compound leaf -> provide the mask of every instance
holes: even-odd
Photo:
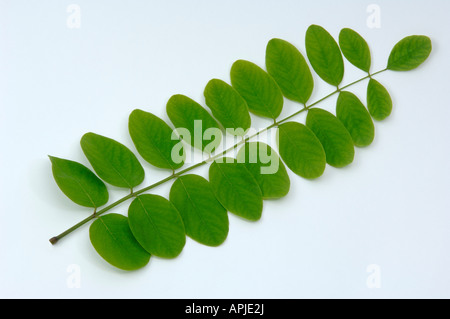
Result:
[[[337,118],[342,122],[351,136],[356,147],[364,147],[369,145],[374,141],[375,129],[372,119],[369,113],[357,96],[350,92],[346,91],[341,91],[337,99],[336,114]]]
[[[296,174],[307,179],[314,179],[320,177],[323,173],[326,167],[326,154],[320,141],[312,131],[306,126],[297,122],[287,122],[280,125],[278,129],[278,146],[281,157],[289,168]]]
[[[148,162],[153,165],[160,168],[174,170],[183,166],[185,156],[183,147],[181,142],[171,128],[161,119],[151,113],[136,109],[129,115],[129,132],[135,146],[140,155]]]
[[[306,124],[314,133],[320,141],[325,151],[327,163],[331,166],[336,167],[343,167],[353,162],[355,152],[352,137],[340,120],[336,118],[333,114],[325,110],[317,108],[309,109],[306,120]]]
[[[262,214],[263,202],[261,190],[254,178],[243,163],[238,163],[234,158],[223,158],[210,164],[209,173],[209,178],[212,189],[216,197],[226,210],[239,216],[249,220],[255,221],[260,219]]]
[[[374,79],[370,79],[367,89],[367,104],[369,112],[374,119],[378,121],[384,120],[386,118],[391,114],[392,110],[392,100],[389,93],[384,86]]]
[[[179,255],[184,247],[186,239],[184,224],[179,213],[170,201],[161,196],[152,194],[144,194],[136,197],[129,206],[128,215],[129,223],[132,233],[137,240],[146,251],[155,256],[166,258],[173,258]]]
[[[304,57],[296,47],[285,40],[274,38],[269,41],[266,48],[265,62],[268,73],[273,77],[281,89],[284,96],[289,99],[305,104],[309,99],[312,93],[314,85],[313,77]]]
[[[290,187],[290,180],[285,167],[278,155],[269,145],[261,142],[247,142],[242,146],[237,155],[237,161],[240,163],[244,163],[257,182],[261,190],[263,199],[271,199],[284,197],[288,194]]]
[[[204,91],[205,101],[206,105],[210,108],[213,115],[231,135],[243,136],[250,127],[251,125],[251,119],[246,101],[230,84],[218,79],[212,79],[207,84]]]
[[[74,202],[82,206],[97,208],[107,203],[109,196],[108,191],[104,183],[89,169],[85,166],[77,162],[60,158],[49,156],[52,164],[52,172],[55,180],[58,186],[65,195]]]
[[[249,110],[253,113],[260,116],[276,119],[281,113],[283,106],[283,96],[279,87],[273,78],[261,68],[255,64],[251,62],[243,60],[238,60],[233,63],[230,74],[232,85],[247,102]]]
[[[308,58],[315,72],[326,82],[337,87],[342,81],[344,73],[344,65],[342,55],[338,45],[334,39],[323,27],[316,25],[312,25],[307,29],[305,41],[306,50]]]
[[[353,30],[348,28],[341,29],[339,36],[339,45],[341,49],[343,54],[348,61],[358,68],[368,73],[370,72],[371,60],[371,56],[369,47],[367,43],[362,36]]]
[[[204,178],[200,176],[191,174],[178,177],[171,187],[170,194],[170,200],[177,209],[182,217],[187,235],[198,242],[210,246],[218,246],[224,242],[227,237],[229,228],[229,223],[227,211],[216,198],[212,191],[210,183]]]
[[[145,177],[145,173],[143,168],[134,154],[124,145],[112,139],[93,133],[86,133],[82,138],[80,142],[83,151],[93,168],[100,178],[112,185],[119,187],[132,188],[142,183]]]
[[[408,71],[416,68],[426,60],[430,54],[432,49],[432,44],[430,38],[426,36],[420,35],[413,35],[404,38],[397,43],[392,50],[389,57],[388,62],[387,69],[395,71]]]
[[[128,218],[119,214],[110,213],[104,216],[100,216],[90,225],[89,232],[90,240],[97,253],[109,263],[114,266],[120,269],[129,271],[141,268],[148,264],[151,256],[137,241],[131,231],[128,222]]]

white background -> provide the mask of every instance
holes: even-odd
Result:
[[[0,297],[8,298],[450,298],[449,167],[450,109],[448,99],[450,66],[449,61],[449,1],[229,1],[38,1],[0,0],[0,135],[2,150],[0,170]],[[275,201],[265,201],[262,220],[254,223],[230,215],[230,231],[226,243],[216,248],[202,246],[189,238],[181,255],[172,261],[153,257],[145,268],[135,272],[125,272],[115,269],[98,256],[90,243],[87,224],[52,247],[48,240],[88,216],[91,212],[74,204],[63,195],[54,182],[48,155],[72,159],[88,165],[79,146],[80,136],[90,131],[116,139],[134,150],[127,131],[128,116],[135,107],[147,110],[167,120],[164,106],[172,94],[185,94],[203,104],[203,88],[212,77],[228,81],[231,64],[238,59],[247,59],[264,67],[265,46],[273,36],[290,41],[304,53],[304,34],[310,24],[323,25],[336,39],[341,28],[351,27],[366,39],[372,50],[372,72],[385,68],[389,53],[394,44],[407,35],[424,34],[433,40],[433,51],[428,61],[416,70],[404,73],[385,72],[376,77],[390,91],[394,104],[393,113],[387,120],[376,124],[376,139],[369,148],[357,149],[354,163],[343,169],[328,168],[319,180],[307,181],[290,173],[291,189],[288,197]],[[69,28],[67,8],[73,2],[81,7],[81,28]],[[369,28],[367,7],[373,3],[380,7],[380,28]],[[143,186],[158,181],[169,173],[144,164],[147,174]],[[317,100],[334,89],[315,75],[315,88],[311,101]],[[345,85],[365,75],[346,62]],[[370,288],[370,265],[376,265],[381,284],[380,288]],[[367,81],[350,88],[364,101]],[[287,100],[281,118],[294,112],[300,106]],[[253,117],[254,128],[264,128],[270,121]],[[121,197],[127,192],[111,187],[111,201]],[[156,189],[153,193],[168,196],[169,183]],[[319,106],[334,111],[334,96]],[[79,271],[79,287],[73,287],[74,268]],[[110,211],[126,214],[127,204]],[[206,176],[207,170],[202,168],[193,172]]]

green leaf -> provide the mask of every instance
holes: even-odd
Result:
[[[332,36],[323,27],[316,25],[312,25],[307,29],[305,42],[306,50],[308,58],[315,72],[326,82],[337,87],[342,81],[344,73],[344,65],[342,55],[338,45]]]
[[[244,163],[248,170],[253,175],[261,190],[263,199],[271,199],[284,197],[288,194],[290,187],[290,180],[285,167],[278,155],[269,145],[261,142],[246,142],[239,151],[237,155],[237,161],[240,163]]]
[[[230,74],[231,78],[231,84],[247,102],[249,110],[256,115],[276,119],[281,113],[283,106],[283,96],[279,87],[273,78],[261,68],[255,64],[251,62],[243,60],[238,60],[233,63]]]
[[[185,156],[183,147],[181,142],[170,127],[161,119],[151,113],[136,109],[129,115],[129,132],[135,146],[140,155],[149,163],[159,168],[175,170],[183,166]]]
[[[189,174],[178,177],[171,187],[170,194],[170,200],[179,212],[183,220],[187,235],[198,242],[210,246],[218,246],[224,242],[227,237],[229,229],[229,223],[227,211],[220,203],[213,194],[210,183],[204,178],[193,174]]]
[[[151,256],[136,240],[131,231],[128,222],[128,218],[122,215],[111,213],[107,215],[98,217],[90,226],[89,231],[90,240],[93,246],[100,256],[112,265],[120,269],[129,271],[139,269],[148,264]]]
[[[221,137],[221,131],[219,125],[207,111],[198,103],[185,95],[178,94],[172,96],[169,100],[166,107],[166,111],[170,120],[177,130],[182,129],[178,132],[187,143],[203,151],[207,150],[206,146],[212,142],[212,141],[207,138],[205,133],[208,129],[209,132],[214,131],[213,137],[219,139],[213,142],[220,143]],[[187,129],[190,134],[184,134],[183,129]]]
[[[397,43],[392,50],[389,57],[388,62],[387,69],[395,71],[408,71],[416,68],[426,60],[430,54],[432,49],[432,45],[431,40],[426,36],[416,35],[406,37]]]
[[[352,137],[340,120],[338,119],[331,113],[322,109],[315,108],[309,110],[307,115],[306,124],[315,134],[322,144],[325,151],[327,163],[331,166],[336,167],[343,167],[353,162],[355,152]]]
[[[263,202],[261,190],[254,178],[243,163],[237,163],[235,159],[229,158],[221,158],[222,162],[215,161],[210,165],[209,172],[209,179],[214,193],[216,197],[226,210],[243,218],[253,221],[259,220],[262,214]]]
[[[374,119],[378,121],[384,120],[386,118],[391,114],[392,108],[392,100],[389,93],[384,86],[374,79],[370,79],[367,90],[367,104],[369,112]]]
[[[280,155],[290,170],[301,177],[309,179],[314,179],[319,177],[323,174],[326,167],[326,156],[322,144],[313,132],[309,128],[302,124],[297,122],[287,122],[280,125],[278,129],[278,144]]]
[[[60,158],[49,156],[52,164],[52,173],[57,184],[63,193],[74,202],[82,206],[97,208],[107,203],[109,196],[108,191],[105,185],[93,172],[83,165],[77,162]]]
[[[339,36],[339,45],[341,49],[343,54],[348,61],[358,68],[368,73],[370,72],[371,60],[371,56],[369,47],[367,43],[362,36],[353,30],[348,28],[341,29]]]
[[[251,125],[251,119],[246,101],[230,84],[218,79],[212,79],[207,84],[204,91],[205,101],[206,105],[210,108],[213,115],[231,135],[243,136],[250,127]]]
[[[155,256],[166,258],[173,258],[179,255],[184,247],[186,239],[184,224],[179,213],[170,201],[159,195],[145,194],[136,197],[130,205],[128,212],[129,225],[134,236],[143,248],[151,254]]]
[[[369,145],[374,141],[375,129],[372,119],[369,113],[357,96],[352,93],[345,91],[341,91],[337,100],[336,113],[337,118],[343,123],[353,140],[355,146],[360,147],[364,147]]]
[[[293,45],[285,40],[274,38],[269,41],[266,48],[265,62],[268,73],[275,79],[285,97],[291,100],[306,104],[312,94],[314,83],[312,75],[308,65],[305,59],[298,49]]]
[[[124,145],[112,139],[93,133],[86,133],[82,138],[80,143],[83,151],[95,171],[101,179],[114,186],[121,187],[132,188],[142,183],[145,177],[145,173],[143,168],[134,154]]]

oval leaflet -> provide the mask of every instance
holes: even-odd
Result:
[[[230,75],[232,85],[247,102],[249,110],[253,113],[260,116],[276,119],[281,113],[283,106],[283,96],[281,91],[274,79],[270,75],[257,65],[251,62],[243,60],[237,60],[232,64]]]
[[[334,39],[323,27],[316,25],[311,25],[307,30],[305,40],[306,50],[308,58],[313,68],[320,77],[326,82],[337,87],[342,81],[344,73],[344,64],[341,52],[338,45]]]
[[[178,177],[170,189],[170,200],[177,209],[182,217],[187,235],[198,242],[210,246],[218,246],[224,242],[227,237],[229,228],[228,214],[226,210],[215,197],[212,191],[210,183],[204,178],[198,175],[189,174]]]
[[[130,228],[135,238],[146,251],[155,256],[166,258],[174,258],[180,254],[185,244],[186,238],[184,225],[179,213],[170,201],[161,196],[152,194],[144,194],[136,197],[129,206],[128,213],[128,217]]]
[[[418,35],[412,35],[404,38],[397,43],[392,50],[389,56],[387,67],[387,69],[395,71],[408,71],[416,68],[420,65],[427,59],[431,52],[432,48],[432,44],[430,38],[426,36]]]
[[[255,221],[261,218],[263,206],[263,202],[261,190],[254,178],[243,163],[238,163],[235,159],[224,157],[212,163],[209,168],[209,178],[212,189],[216,197],[226,210],[248,220]]]
[[[112,265],[120,269],[129,271],[139,269],[148,264],[151,256],[136,240],[131,231],[129,226],[127,217],[119,214],[111,213],[104,216],[99,216],[91,225],[89,229],[89,235],[91,243],[99,255]]]
[[[52,173],[57,184],[63,193],[74,202],[82,206],[97,208],[107,203],[109,196],[108,190],[105,185],[93,172],[83,165],[77,162],[60,158],[49,156],[52,164]]]
[[[97,174],[106,182],[117,187],[132,188],[142,183],[145,177],[145,173],[143,168],[134,154],[124,145],[112,139],[93,133],[86,133],[82,138],[80,142],[81,148]]]
[[[326,160],[329,165],[335,167],[343,167],[353,162],[355,152],[352,137],[340,120],[336,118],[333,114],[325,110],[317,108],[313,108],[308,111],[306,122],[306,126],[311,129],[320,141],[323,146],[326,156]]]
[[[370,74],[371,58],[369,46],[362,36],[353,30],[348,28],[341,29],[339,36],[339,45],[341,49],[343,54],[348,61],[358,68]]]
[[[290,181],[285,167],[278,155],[269,145],[261,142],[246,142],[239,151],[237,155],[237,161],[244,164],[257,182],[261,190],[263,199],[271,199],[284,197],[288,194],[290,187]]]
[[[312,75],[308,65],[305,59],[298,49],[293,45],[285,40],[274,38],[269,41],[266,48],[265,62],[268,73],[274,78],[286,98],[305,104],[309,99],[313,91],[314,83]]]
[[[374,119],[378,121],[384,120],[386,118],[391,114],[392,110],[392,100],[389,93],[384,86],[374,79],[370,79],[367,89],[367,105],[369,112]]]
[[[212,79],[207,84],[204,90],[205,102],[210,109],[215,118],[219,121],[227,132],[233,135],[241,136],[245,135],[245,132],[251,127],[251,119],[246,101],[230,84],[218,79]]]
[[[183,166],[185,157],[183,146],[181,142],[170,127],[161,119],[151,113],[136,109],[129,115],[129,133],[138,152],[147,162],[159,168],[175,170]]]
[[[371,117],[369,113],[357,96],[350,92],[346,91],[341,91],[337,99],[336,112],[337,117],[344,125],[351,136],[355,145],[359,147],[364,147],[370,145],[374,139],[375,131],[374,125]]]
[[[277,132],[278,136],[279,149],[280,155],[290,170],[291,170],[296,174],[307,179],[314,179],[319,177],[323,174],[326,167],[326,154],[320,141],[308,127],[300,123],[291,121],[281,124]]]
[[[171,97],[167,103],[166,108],[166,112],[170,120],[174,125],[177,132],[185,142],[203,151],[210,153],[214,150],[207,146],[210,145],[215,145],[220,143],[221,137],[221,131],[217,123],[207,111],[198,103],[185,95],[177,94]]]

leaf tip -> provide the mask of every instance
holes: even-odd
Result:
[[[51,162],[52,163],[56,162],[54,161],[58,159],[59,158],[49,155],[47,155],[49,159]]]
[[[88,136],[94,135],[98,135],[92,132],[88,132],[84,134],[83,134],[82,138],[84,138]]]
[[[130,113],[129,118],[133,117],[134,116],[140,116],[137,114],[142,114],[146,111],[144,111],[140,109],[137,108],[135,109]]]

